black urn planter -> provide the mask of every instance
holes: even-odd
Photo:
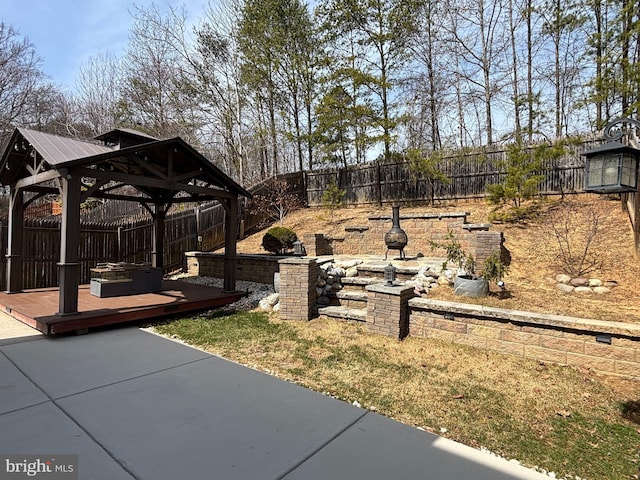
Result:
[[[455,278],[454,283],[454,294],[474,298],[478,298],[487,296],[489,292],[489,284],[487,280],[482,277],[475,277],[468,275],[460,275]]]

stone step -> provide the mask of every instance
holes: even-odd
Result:
[[[345,320],[350,320],[362,322],[366,322],[366,315],[367,309],[349,308],[341,306],[327,306],[325,307],[318,307],[318,314],[322,316],[327,316],[327,317]]]
[[[367,302],[368,298],[368,294],[365,292],[351,291],[347,291],[343,290],[335,293],[336,304],[344,307],[351,308],[366,309]]]
[[[399,280],[407,280],[415,276],[422,267],[426,265],[432,269],[438,271],[440,270],[443,262],[443,260],[434,258],[434,259],[423,260],[420,265],[402,265],[401,262],[394,262],[394,266],[396,267],[396,275]],[[388,263],[366,263],[357,266],[359,275],[366,277],[374,277],[381,280],[384,279],[384,270]]]
[[[341,282],[344,288],[343,293],[344,291],[351,292],[355,292],[364,293],[366,286],[377,283],[382,283],[384,279],[376,277],[359,276],[357,277],[342,277]]]

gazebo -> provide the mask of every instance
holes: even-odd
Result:
[[[88,198],[127,200],[140,203],[152,215],[153,227],[151,262],[153,267],[163,267],[164,223],[168,209],[176,203],[218,200],[225,209],[224,291],[231,292],[236,288],[236,246],[238,226],[238,196],[252,197],[250,193],[234,181],[181,138],[158,139],[131,129],[116,129],[95,138],[95,142],[83,141],[22,128],[16,128],[2,156],[0,166],[0,184],[10,187],[10,202],[7,262],[7,293],[21,292],[22,288],[22,247],[25,207],[36,199],[49,194],[60,194],[62,205],[61,238],[59,269],[59,305],[57,316],[71,315],[78,312],[80,205]],[[123,187],[134,186],[134,193]]]

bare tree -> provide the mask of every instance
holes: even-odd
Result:
[[[273,178],[267,181],[264,185],[264,192],[255,195],[251,200],[249,210],[250,214],[262,216],[264,219],[262,223],[267,224],[277,220],[283,226],[284,219],[289,213],[303,207],[303,203],[299,195],[291,192],[289,183],[284,179]]]
[[[552,63],[544,69],[552,74],[547,76],[551,84],[554,96],[554,132],[556,137],[566,134],[568,125],[567,118],[572,105],[575,100],[572,96],[572,90],[580,84],[580,73],[579,62],[582,57],[582,51],[585,41],[582,35],[581,28],[585,21],[578,3],[558,0],[550,0],[538,9],[543,18],[541,33],[549,42],[548,48],[551,52]]]
[[[576,203],[566,202],[559,207],[550,217],[550,229],[556,241],[556,248],[558,260],[563,271],[571,276],[579,277],[598,270],[603,266],[602,259],[593,252],[605,233],[607,226],[606,218],[596,209],[587,210],[578,208]]]
[[[412,47],[412,53],[417,63],[417,73],[410,76],[408,83],[411,101],[407,102],[408,116],[407,123],[409,148],[428,151],[442,149],[441,122],[442,113],[448,101],[446,94],[450,89],[453,82],[447,78],[445,65],[448,60],[444,41],[442,28],[443,14],[438,2],[434,0],[428,0],[423,3],[420,16],[419,37]]]
[[[19,125],[38,130],[63,136],[87,136],[87,132],[83,132],[81,127],[78,123],[77,106],[72,96],[64,92],[50,82],[35,87],[31,93],[21,113],[16,121]]]
[[[464,61],[461,65],[462,70],[458,72],[467,84],[473,99],[480,100],[481,109],[477,113],[483,112],[485,118],[477,118],[486,136],[486,142],[489,146],[494,142],[493,111],[495,103],[502,88],[504,74],[502,65],[503,55],[507,47],[509,37],[503,13],[503,0],[489,2],[485,0],[467,0],[450,3],[449,9],[454,19],[449,32],[457,47],[461,51]],[[478,104],[474,101],[472,107]]]
[[[80,120],[90,131],[93,136],[107,132],[118,125],[118,106],[121,81],[121,61],[110,53],[104,52],[90,57],[86,62],[82,64],[76,81],[76,98]]]
[[[17,119],[24,114],[31,97],[44,77],[40,68],[41,60],[36,53],[35,48],[26,37],[22,37],[12,26],[0,21],[0,146],[4,145]]]
[[[147,9],[140,7],[134,7],[133,15],[134,19],[124,66],[125,79],[122,84],[120,106],[120,114],[124,123],[144,129],[151,134],[162,138],[179,135],[196,144],[198,139],[194,134],[200,124],[193,96],[182,73],[186,70],[184,56],[176,47],[175,38],[186,34],[186,14],[184,10],[170,9],[165,15],[153,5]]]
[[[189,55],[193,76],[194,87],[203,119],[201,130],[202,142],[211,155],[221,160],[227,173],[236,175],[242,183],[256,179],[252,177],[255,169],[250,168],[246,145],[248,134],[247,129],[248,119],[246,113],[247,103],[240,76],[241,65],[235,33],[240,14],[240,3],[235,0],[210,5],[203,20],[195,29],[195,51],[193,55]]]

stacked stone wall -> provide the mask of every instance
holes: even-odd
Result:
[[[500,251],[504,240],[502,232],[489,232],[490,224],[467,224],[466,219],[469,214],[465,212],[457,213],[423,214],[400,216],[400,226],[408,235],[408,244],[404,251],[407,256],[421,255],[440,257],[444,256],[444,249],[431,249],[432,242],[445,244],[451,231],[466,252],[476,257],[478,266],[495,251]],[[386,253],[386,247],[383,236],[392,228],[392,218],[385,216],[373,216],[368,218],[367,225],[346,227],[344,237],[329,238],[321,234],[305,234],[302,239],[308,256],[344,255],[382,255]],[[398,251],[390,251],[391,255],[397,256]]]
[[[550,363],[587,367],[605,373],[640,379],[640,326],[618,322],[608,322],[562,316],[508,310],[457,303],[416,298],[409,301],[410,312],[409,331],[412,336],[437,339]]]
[[[252,255],[238,254],[236,258],[236,279],[268,284],[273,284],[274,280],[274,273],[279,271],[278,261],[285,257],[281,256],[267,255]],[[187,271],[190,275],[199,276],[208,276],[220,278],[224,278],[224,254],[205,252],[185,252],[187,263]]]

